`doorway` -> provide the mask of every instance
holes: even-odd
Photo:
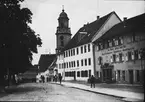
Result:
[[[129,83],[132,84],[133,84],[133,78],[134,80],[133,75],[133,70],[129,70]]]

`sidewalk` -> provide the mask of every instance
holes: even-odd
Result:
[[[112,88],[97,87],[97,86],[94,88],[90,88],[90,86],[83,84],[74,83],[68,82],[62,82],[62,85],[69,87],[76,88],[88,91],[97,93],[111,96],[118,97],[122,98],[124,101],[139,102],[143,102],[144,100],[144,93],[131,92],[131,91],[120,90]],[[59,82],[55,83],[58,84],[59,84]],[[56,82],[51,82],[54,83]]]

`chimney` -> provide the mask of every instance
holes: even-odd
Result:
[[[123,22],[124,25],[124,29],[126,27],[126,23],[127,17],[124,17],[123,20],[124,24]]]
[[[123,20],[126,21],[127,19],[127,17],[124,17]]]
[[[97,20],[99,20],[100,16],[97,16]]]

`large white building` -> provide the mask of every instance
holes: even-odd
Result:
[[[96,20],[92,22],[87,24],[80,28],[76,34],[71,39],[71,34],[69,26],[69,19],[63,9],[62,12],[59,17],[58,20],[58,25],[56,34],[57,42],[57,46],[56,50],[57,58],[55,71],[62,74],[64,80],[83,80],[87,81],[88,77],[91,75],[96,75],[96,72],[94,71],[96,62],[95,59],[95,46],[93,42],[97,40],[99,38],[106,32],[116,24],[120,23],[121,21],[120,19],[115,12],[112,12],[102,17],[100,17],[98,16]]]

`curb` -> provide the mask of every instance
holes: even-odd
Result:
[[[119,98],[121,98],[122,101],[129,102],[144,102],[144,100],[133,98],[124,97],[115,95],[113,95],[105,93],[98,92],[87,89],[84,89],[76,87],[63,84],[56,83],[52,83],[50,84],[55,84],[63,86],[77,89],[84,90],[86,91],[95,93],[109,96]]]

